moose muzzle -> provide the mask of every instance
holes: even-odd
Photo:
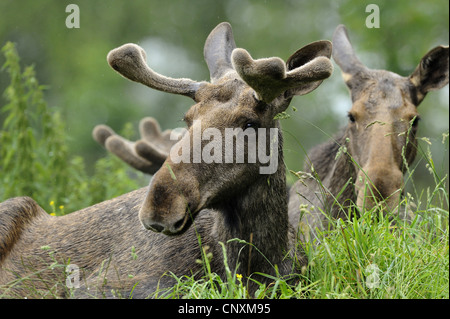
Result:
[[[139,218],[143,226],[147,229],[157,232],[161,232],[167,235],[177,235],[183,233],[192,223],[195,215],[198,211],[197,207],[200,200],[200,196],[195,178],[187,178],[184,183],[178,180],[167,161],[164,166],[155,174],[150,184],[149,191],[139,212]]]

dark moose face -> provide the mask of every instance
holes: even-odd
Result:
[[[260,168],[275,162],[275,172],[278,164],[278,144],[269,142],[278,140],[277,122],[273,119],[273,108],[255,98],[254,91],[240,79],[236,78],[200,89],[198,93],[200,102],[191,107],[184,117],[187,127],[187,131],[179,142],[172,148],[171,153],[161,168],[154,176],[150,185],[150,191],[140,211],[139,218],[146,228],[157,231],[162,231],[167,235],[177,234],[187,229],[196,213],[205,208],[227,199],[242,191],[261,177]],[[258,155],[262,151],[264,157],[270,157],[268,163],[262,163]]]
[[[254,60],[247,51],[236,47],[230,25],[222,22],[213,30],[206,40],[204,54],[211,76],[211,82],[198,82],[188,79],[172,79],[156,73],[146,65],[144,50],[135,44],[126,44],[108,53],[108,62],[116,71],[129,79],[166,92],[185,95],[197,102],[186,113],[184,119],[187,125],[187,131],[178,143],[171,149],[170,154],[159,171],[153,176],[149,191],[139,213],[140,222],[148,229],[170,235],[180,234],[188,228],[199,211],[232,196],[253,183],[263,174],[275,174],[278,169],[278,123],[273,117],[287,108],[293,96],[306,94],[318,87],[323,80],[331,75],[332,65],[329,59],[331,55],[331,43],[327,41],[317,41],[306,46],[294,53],[286,63],[277,57]]]

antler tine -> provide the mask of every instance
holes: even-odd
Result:
[[[293,89],[306,83],[319,81],[327,78],[331,75],[333,68],[332,64],[328,57],[324,56],[319,56],[292,70],[287,70],[286,65],[280,58],[276,57],[254,60],[245,49],[239,48],[232,51],[232,58],[233,66],[241,78],[251,87],[255,90],[259,99],[267,103],[270,103],[281,94],[289,89]],[[308,85],[308,92],[312,89]],[[321,84],[319,82],[313,86]],[[303,94],[296,92],[297,95]]]
[[[177,134],[177,132],[173,130],[168,129],[161,133],[160,125],[154,118],[150,117],[146,117],[141,120],[139,125],[139,129],[141,136],[142,140],[152,144],[158,149],[167,155],[164,157],[167,157],[169,153],[171,148],[180,138],[182,134]]]
[[[154,118],[150,117],[146,117],[142,119],[141,120],[139,124],[139,131],[142,139],[149,141],[155,140],[161,136],[161,129],[159,123]]]
[[[92,133],[92,135],[95,141],[96,141],[103,146],[105,146],[106,140],[111,136],[116,134],[109,126],[103,125],[97,125],[94,129]]]
[[[160,168],[162,164],[159,160],[159,158],[155,161],[151,161],[138,155],[135,149],[135,143],[127,140],[118,135],[113,135],[107,139],[105,145],[106,149],[118,157],[123,161],[132,167],[142,172],[149,174],[153,174]]]
[[[94,128],[93,132],[93,136],[95,140],[106,148],[110,152],[118,157],[132,167],[142,172],[149,174],[154,174],[162,165],[168,156],[171,148],[179,139],[182,135],[171,134],[172,130],[166,130],[162,134],[157,120],[148,117],[141,120],[139,125],[140,129],[141,139],[134,142],[128,140],[118,135],[109,127],[105,125],[99,125]]]
[[[107,60],[110,66],[121,75],[133,81],[141,83],[151,88],[166,92],[188,96],[195,100],[195,95],[198,89],[205,82],[198,82],[184,78],[176,79],[164,76],[153,71],[146,63],[146,55],[144,50],[139,46],[135,44],[129,43],[112,50],[107,54]]]
[[[139,129],[141,136],[141,140],[136,141],[135,146],[135,150],[138,155],[153,162],[160,163],[161,166],[168,156],[172,146],[177,143],[181,136],[176,134],[171,130],[166,130],[162,133],[159,124],[154,118],[147,117],[140,120]]]

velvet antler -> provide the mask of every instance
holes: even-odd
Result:
[[[151,88],[166,92],[188,96],[195,100],[195,94],[199,88],[203,83],[184,78],[176,79],[164,76],[152,70],[146,63],[146,53],[141,47],[135,44],[129,43],[130,44],[125,44],[115,49],[111,50],[107,56],[107,60],[110,66],[121,75],[133,81],[141,83]]]
[[[109,127],[105,125],[99,125],[94,128],[93,133],[93,138],[102,145],[109,151],[137,170],[149,174],[153,174],[159,169],[166,159],[169,154],[171,147],[181,138],[181,134],[168,130],[161,132],[159,124],[154,118],[146,117],[140,121],[139,129],[141,138],[135,142],[130,141],[118,135]],[[173,139],[170,140],[171,134]]]
[[[290,92],[286,98],[307,93],[313,90],[321,84],[322,80],[327,78],[331,75],[333,68],[329,59],[331,55],[331,42],[327,41],[317,41],[302,48],[292,55],[286,64],[282,59],[276,57],[254,60],[245,49],[238,48],[233,50],[232,55],[232,61],[234,68],[241,78],[251,87],[257,92],[257,98],[267,103],[271,103],[277,97],[286,92]]]

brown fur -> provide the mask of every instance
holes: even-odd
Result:
[[[203,247],[215,241],[204,229],[213,224],[214,214],[202,214],[195,226],[178,237],[170,237],[145,230],[138,218],[138,212],[148,189],[144,188],[125,195],[61,217],[53,217],[46,214],[31,198],[14,198],[0,204],[1,225],[12,225],[5,233],[2,228],[1,238],[15,238],[16,241],[2,247],[2,260],[0,266],[0,284],[4,284],[46,268],[54,262],[48,252],[54,252],[53,256],[62,264],[68,263],[78,265],[87,281],[81,281],[84,287],[89,287],[91,291],[85,290],[75,291],[85,297],[92,293],[97,296],[104,291],[108,292],[112,287],[125,294],[130,292],[133,285],[139,282],[134,292],[134,298],[145,298],[155,291],[158,284],[163,288],[174,284],[172,279],[164,274],[170,272],[180,275],[202,274],[202,266],[194,261],[202,259],[197,237],[197,232],[202,239]],[[5,288],[3,292],[13,296],[41,297],[29,294],[35,290],[43,294],[43,290],[48,290],[47,281],[55,280],[60,279],[55,294],[63,298],[66,293],[63,269],[57,268],[32,276],[30,280],[10,289]],[[12,214],[16,214],[15,221],[21,221],[30,215],[34,215],[29,221],[27,229],[16,228],[14,223],[3,218]],[[219,274],[223,272],[221,250],[213,249],[214,262],[213,267]],[[108,270],[103,272],[97,279],[102,263],[109,264]],[[132,245],[136,248],[137,259],[133,260],[131,256]],[[102,280],[105,275],[109,278],[105,286]],[[41,248],[45,246],[51,246],[49,251]],[[23,285],[36,287],[27,290]],[[129,279],[127,275],[133,275],[134,279]],[[44,280],[37,280],[39,276]]]

